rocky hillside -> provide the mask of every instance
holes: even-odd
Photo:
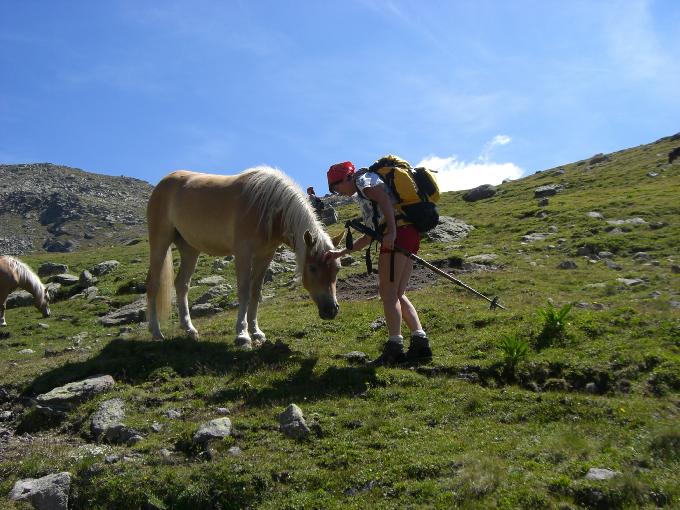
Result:
[[[0,165],[0,253],[17,255],[43,250],[50,252],[68,252],[85,248],[125,243],[145,235],[145,207],[153,186],[144,181],[127,177],[117,177],[86,172],[78,169],[46,163],[35,164]]]

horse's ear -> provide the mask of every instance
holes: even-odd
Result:
[[[306,230],[304,236],[304,240],[307,247],[311,249],[315,243],[315,240],[309,230]]]
[[[336,236],[332,238],[332,242],[335,248],[337,248],[340,244],[345,234],[345,233],[344,229],[341,233]]]

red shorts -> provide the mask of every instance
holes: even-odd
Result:
[[[418,253],[420,242],[420,234],[414,226],[410,225],[405,225],[397,228],[397,233],[395,243],[398,246],[414,254]],[[391,251],[381,246],[380,253],[390,253]]]

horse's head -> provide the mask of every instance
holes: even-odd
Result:
[[[334,319],[339,309],[336,298],[336,277],[341,265],[337,260],[324,261],[324,252],[315,248],[315,244],[319,241],[313,237],[310,232],[306,231],[304,237],[306,248],[305,262],[301,272],[303,285],[317,305],[319,312],[319,316],[323,319]],[[335,247],[341,241],[342,233],[332,240]]]
[[[43,287],[41,292],[36,292],[34,297],[35,301],[35,305],[41,312],[44,318],[50,317],[49,299],[50,300],[49,292]]]

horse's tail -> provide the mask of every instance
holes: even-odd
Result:
[[[173,269],[172,249],[169,247],[163,260],[158,283],[158,288],[156,296],[156,306],[157,316],[160,322],[167,322],[170,315],[172,300],[173,278],[174,278]]]

